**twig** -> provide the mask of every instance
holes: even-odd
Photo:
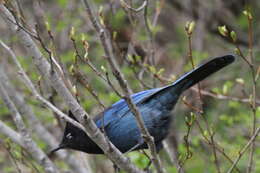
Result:
[[[253,17],[252,17],[250,12],[248,11],[249,14],[247,15],[248,23],[248,47],[250,62],[251,65],[249,65],[251,72],[253,86],[252,87],[252,102],[250,103],[253,116],[253,122],[252,134],[254,134],[256,129],[256,79],[255,74],[256,74],[253,61],[253,29],[252,27]],[[247,173],[251,173],[252,169],[254,152],[255,150],[255,142],[253,139],[251,146],[251,148],[249,157],[249,161],[247,167]]]
[[[0,120],[0,133],[1,133],[9,138],[15,143],[23,147],[24,143],[23,144],[21,135],[8,126]]]
[[[4,103],[5,103],[9,110],[12,114],[14,121],[22,137],[22,141],[24,142],[24,146],[30,153],[35,160],[41,165],[42,165],[46,172],[51,173],[58,173],[59,171],[52,162],[45,154],[40,148],[38,148],[37,144],[32,140],[31,136],[27,130],[25,125],[20,114],[17,110],[14,104],[11,100],[1,82],[0,83],[0,96],[1,96]]]
[[[213,97],[213,98],[221,100],[229,100],[245,103],[250,103],[251,100],[248,98],[240,98],[232,96],[230,96],[219,94],[214,93],[209,91],[203,90],[201,90],[201,94],[207,96]],[[198,92],[198,89],[194,87],[192,87],[191,90]],[[260,100],[256,100],[256,104],[260,105]]]
[[[208,133],[209,133],[210,137],[210,141],[211,141],[214,158],[214,162],[218,173],[221,173],[219,162],[217,157],[216,148],[214,140],[214,132],[211,131],[209,127],[209,125],[205,117],[205,115],[203,115],[203,103],[202,99],[200,83],[198,83],[198,90],[199,98],[201,105],[200,105],[201,107],[200,112],[197,112],[204,121],[206,125]],[[193,70],[195,67],[192,54],[192,35],[195,25],[195,23],[193,22],[188,22],[185,27],[185,30],[188,37],[188,56],[190,60]]]
[[[50,148],[54,148],[58,146],[58,142],[54,136],[46,129],[35,115],[32,109],[29,105],[27,105],[22,94],[15,90],[15,89],[11,84],[6,73],[5,72],[4,65],[0,64],[0,80],[3,81],[3,84],[7,91],[9,96],[17,107],[19,112],[23,115],[25,116],[32,128],[41,140],[43,140]],[[73,168],[73,170],[74,170],[80,173],[84,173],[87,171],[91,171],[89,170],[84,169],[86,168],[80,166],[73,155],[69,155],[69,153],[64,150],[62,150],[56,153],[59,158],[66,160],[69,166]],[[17,143],[21,146],[23,146],[23,144],[18,142],[14,140],[16,139],[11,139],[16,143]],[[14,136],[16,135],[11,132],[10,132],[6,134],[10,134],[10,136]],[[0,133],[1,131],[1,124],[0,126]],[[0,44],[2,44],[1,40]],[[12,130],[11,128],[9,131]]]
[[[232,171],[239,161],[248,148],[250,147],[255,140],[258,135],[259,135],[260,131],[260,127],[258,127],[255,131],[255,132],[250,139],[246,145],[238,152],[238,156],[236,160],[235,160],[233,164],[230,168],[227,173],[231,173]]]
[[[155,66],[155,50],[154,39],[154,35],[152,31],[151,30],[148,19],[148,2],[147,0],[147,4],[144,9],[144,14],[143,14],[145,26],[146,31],[148,34],[149,43],[148,46],[148,51],[149,49],[147,56],[146,54],[146,58],[150,60],[152,66]],[[156,85],[155,78],[153,78],[154,86],[155,87]]]
[[[211,142],[208,138],[204,133],[204,131],[199,122],[196,118],[195,121],[195,122],[199,129],[201,134],[202,134],[203,137],[206,143],[207,144],[211,146],[212,144]],[[224,151],[224,149],[216,144],[215,145],[217,151],[218,149],[218,153],[219,152],[232,164],[234,164],[234,162]],[[240,173],[241,171],[235,166],[236,171]]]
[[[147,0],[144,0],[142,5],[141,6],[137,8],[133,8],[132,6],[127,4],[124,0],[120,0],[121,5],[126,8],[137,13],[143,10],[147,4]]]
[[[49,108],[54,112],[59,115],[61,119],[64,119],[69,122],[78,127],[84,131],[85,131],[85,128],[79,123],[70,118],[65,114],[63,113],[56,107],[40,95],[27,75],[23,69],[16,56],[12,50],[0,40],[0,44],[10,53],[11,57],[15,64],[18,68],[19,70],[19,74],[22,78],[23,79],[22,82],[24,82],[27,87],[31,90],[37,100],[41,101],[43,104]]]
[[[6,150],[11,159],[11,160],[13,163],[18,173],[22,173],[22,172],[17,162],[17,160],[11,151],[12,150],[10,145],[7,141],[7,143],[3,145],[5,150]],[[0,142],[1,144],[1,140]]]

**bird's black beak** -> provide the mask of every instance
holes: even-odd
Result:
[[[62,145],[60,145],[56,148],[50,151],[48,155],[49,156],[53,155],[55,152],[61,149],[65,148],[65,146],[61,144]]]

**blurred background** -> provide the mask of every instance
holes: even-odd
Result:
[[[113,47],[119,66],[126,77],[134,92],[166,85],[173,81],[192,68],[189,56],[189,44],[188,35],[185,29],[192,21],[196,24],[191,35],[192,54],[195,66],[211,58],[228,54],[236,54],[238,46],[246,58],[250,59],[249,48],[249,39],[248,18],[242,11],[247,10],[252,13],[253,53],[253,62],[256,78],[260,71],[260,60],[259,55],[260,37],[260,2],[256,0],[247,1],[243,0],[164,0],[148,1],[148,8],[142,8],[143,1],[131,0],[120,1],[112,0],[94,0],[92,4],[98,18],[103,26],[107,28],[113,41]],[[167,171],[172,173],[180,171],[176,168],[179,164],[183,167],[181,171],[190,173],[205,172],[218,172],[216,168],[212,146],[205,140],[205,136],[211,138],[206,126],[214,133],[214,142],[223,148],[223,152],[217,151],[218,162],[221,172],[226,172],[231,166],[230,160],[235,160],[240,150],[249,140],[252,134],[253,121],[252,104],[252,89],[253,85],[251,71],[248,65],[238,54],[235,63],[212,76],[201,83],[202,100],[198,97],[197,86],[184,93],[184,98],[180,99],[172,115],[174,119],[166,144],[166,148],[160,152],[162,162]],[[75,47],[71,38],[75,39],[75,44],[80,55],[84,56],[85,50],[81,40],[86,39],[88,46],[88,59],[102,73],[107,69],[111,81],[120,92],[119,87],[109,68],[98,35],[93,28],[82,3],[78,1],[60,0],[55,1],[47,0],[25,0],[21,1],[8,1],[7,6],[11,9],[18,9],[21,20],[29,31],[35,31],[36,24],[40,35],[44,43],[54,51],[71,81],[76,86],[80,102],[88,113],[94,116],[102,111],[101,107],[88,91],[76,77],[70,74],[69,68],[75,63]],[[30,108],[41,124],[53,137],[56,141],[60,141],[62,136],[65,122],[61,120],[37,101],[23,84],[18,80],[17,71],[7,52],[1,47],[0,64],[14,87],[15,94],[19,95]],[[60,97],[44,83],[32,62],[32,58],[28,55],[16,36],[8,27],[1,17],[0,22],[0,39],[12,48],[25,70],[44,97],[48,99],[64,112],[67,113],[67,107]],[[43,170],[24,149],[2,134],[0,128],[0,172],[8,173],[19,172],[43,172]],[[80,69],[84,71],[90,85],[107,107],[120,99],[112,89],[84,62],[79,62]],[[113,164],[105,157],[101,155],[90,155],[73,151],[67,151],[76,158],[82,167],[98,173],[113,172]],[[41,149],[48,153],[53,147],[37,134],[30,119],[23,118],[33,137]],[[252,173],[260,173],[260,136],[255,139],[255,148],[253,158]],[[141,152],[133,152],[128,154],[131,160],[140,168],[145,168],[150,160]],[[0,99],[0,121],[16,130],[9,111]],[[185,119],[189,119],[191,114],[199,116],[193,108],[193,106],[204,110],[203,118],[196,117],[200,123],[200,127],[195,123],[191,126],[190,133]],[[65,160],[54,155],[50,157],[63,172],[78,172],[72,167],[68,166]],[[260,121],[260,98],[259,94],[260,84],[256,79],[256,126],[259,127]],[[242,157],[237,166],[240,172],[246,172],[249,158],[250,148]],[[218,28],[225,25],[229,33],[233,30],[236,34],[236,41],[234,44],[231,37],[221,35]],[[51,31],[52,39],[47,31]],[[183,138],[188,134],[187,141]],[[47,54],[42,47],[42,53]],[[129,10],[130,6],[136,10]],[[187,152],[191,157],[187,159]],[[40,43],[36,42],[40,48]]]

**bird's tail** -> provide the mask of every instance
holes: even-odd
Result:
[[[169,103],[171,106],[172,104],[171,102],[176,100],[176,102],[178,98],[182,93],[183,92],[197,83],[201,81],[212,74],[218,71],[224,67],[232,63],[235,59],[236,58],[232,55],[225,55],[225,56],[213,58],[213,59],[203,64],[191,71],[185,74],[172,84],[163,88],[162,88],[156,92],[145,99],[144,101],[148,101],[153,98],[157,97],[157,99],[161,102],[165,102],[165,104]]]
[[[218,71],[224,67],[232,63],[235,59],[236,58],[232,55],[224,55],[226,56],[218,57],[217,57],[203,64],[191,71],[185,74],[171,85],[171,86],[175,88],[175,92],[177,91],[182,92],[189,88],[195,84],[201,81],[212,74]]]

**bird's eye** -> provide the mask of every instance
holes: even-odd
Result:
[[[70,134],[72,133],[68,133],[66,136],[67,139],[72,139],[74,137]]]

